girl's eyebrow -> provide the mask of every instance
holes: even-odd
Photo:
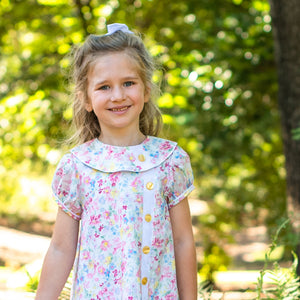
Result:
[[[137,79],[140,77],[136,75],[131,75],[133,76],[128,76],[123,78],[122,80],[132,80]]]
[[[93,85],[97,86],[105,84],[109,81],[106,80],[104,80],[100,81],[95,82],[95,84]]]

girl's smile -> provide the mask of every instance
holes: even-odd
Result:
[[[112,52],[98,57],[94,62],[93,66],[88,73],[88,101],[86,104],[86,111],[94,111],[97,117],[101,130],[101,138],[108,136],[117,138],[121,136],[138,136],[140,140],[141,134],[139,127],[139,117],[144,107],[144,103],[148,102],[150,91],[145,85],[139,73],[137,65],[131,57],[125,51],[120,52]]]
[[[118,107],[110,108],[109,110],[116,113],[122,113],[128,110],[131,106],[122,106]]]

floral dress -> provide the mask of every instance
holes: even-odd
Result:
[[[108,299],[112,300],[163,299],[179,299],[177,287],[173,239],[169,211],[174,206],[186,197],[193,189],[193,177],[188,155],[174,142],[149,136],[139,145],[124,147],[113,146],[105,144],[95,139],[74,148],[62,158],[55,173],[52,185],[54,196],[60,208],[76,220],[80,220],[81,224],[74,270],[72,294],[71,299],[76,300]]]

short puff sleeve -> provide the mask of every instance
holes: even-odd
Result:
[[[80,178],[77,165],[72,154],[68,153],[69,154],[64,155],[57,167],[52,181],[52,190],[54,198],[60,208],[69,215],[76,220],[81,220],[82,207],[80,201]]]
[[[169,209],[171,208],[187,197],[194,188],[193,182],[194,180],[189,156],[183,149],[176,145],[176,148],[170,157],[170,161],[168,165],[168,177],[166,189],[165,194],[167,198]]]

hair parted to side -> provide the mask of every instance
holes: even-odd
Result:
[[[88,112],[85,107],[87,100],[87,96],[88,72],[93,63],[99,56],[108,54],[114,52],[126,52],[132,58],[138,69],[139,74],[145,86],[151,89],[151,93],[150,100],[145,104],[140,116],[139,125],[141,132],[145,135],[150,135],[157,136],[162,126],[162,117],[160,112],[153,100],[158,97],[160,91],[158,86],[152,82],[152,78],[155,67],[153,59],[145,47],[141,38],[134,34],[121,31],[117,31],[110,35],[102,35],[104,36],[92,35],[88,36],[84,44],[73,51],[73,61],[71,78],[74,84],[73,99],[73,125],[75,132],[69,142],[73,144],[80,144],[100,136],[101,130],[97,117],[93,111]]]

